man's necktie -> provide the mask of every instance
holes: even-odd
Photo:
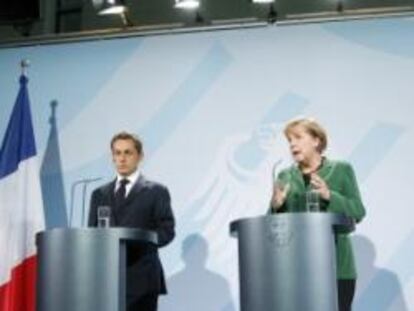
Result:
[[[118,208],[122,205],[125,199],[126,195],[126,186],[129,182],[129,180],[127,179],[122,179],[120,182],[119,188],[117,190],[115,194],[116,206]]]

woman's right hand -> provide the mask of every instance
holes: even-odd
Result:
[[[277,211],[283,205],[286,200],[290,186],[289,184],[284,184],[280,182],[275,182],[273,186],[273,193],[271,203],[272,209],[276,210]]]

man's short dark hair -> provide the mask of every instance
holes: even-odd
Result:
[[[131,133],[125,132],[127,131],[123,131],[121,132],[116,134],[112,137],[110,145],[112,151],[114,143],[119,140],[129,140],[133,141],[135,147],[138,153],[138,154],[142,154],[143,150],[143,145],[141,141],[137,135]]]

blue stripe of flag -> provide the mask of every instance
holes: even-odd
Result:
[[[26,76],[22,75],[20,78],[20,87],[16,101],[9,121],[0,151],[0,179],[16,171],[20,162],[36,155],[36,151],[34,135],[30,108],[30,104],[27,86],[28,80]]]

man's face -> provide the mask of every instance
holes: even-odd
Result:
[[[113,143],[112,150],[112,154],[113,162],[115,166],[117,172],[122,176],[128,176],[135,172],[138,166],[138,165],[142,158],[142,154],[139,154],[136,149],[133,141],[129,139],[118,139]]]

